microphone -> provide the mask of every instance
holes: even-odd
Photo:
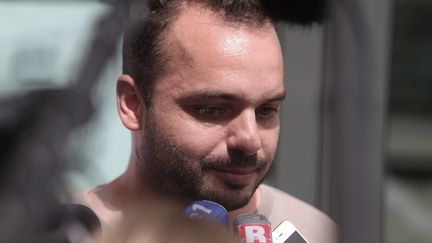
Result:
[[[191,218],[204,219],[211,221],[216,222],[226,228],[228,228],[228,215],[227,211],[224,207],[217,203],[211,201],[205,200],[199,200],[201,201],[196,201],[189,205],[185,210],[185,214]]]
[[[75,221],[80,224],[89,232],[94,232],[101,229],[101,223],[99,219],[95,213],[89,208],[83,205],[77,204],[63,204],[62,207],[64,211],[66,217],[65,221]]]
[[[269,220],[264,216],[260,214],[256,213],[254,214],[246,214],[238,216],[234,221],[234,225],[241,238],[242,243],[272,243],[272,234],[271,224]]]
[[[305,26],[308,26],[316,23],[318,24],[322,22],[326,19],[326,8],[328,0],[294,0],[290,1],[282,0],[260,0],[261,4],[274,21],[285,21],[289,23]]]

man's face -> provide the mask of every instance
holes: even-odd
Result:
[[[142,143],[138,153],[144,168],[143,172],[154,190],[169,196],[186,200],[198,200],[205,199],[215,201],[231,210],[245,206],[269,170],[276,151],[279,131],[279,109],[285,93],[283,83],[283,66],[280,47],[275,31],[270,25],[257,29],[229,25],[207,11],[192,7],[182,11],[181,15],[171,26],[166,39],[173,51],[170,56],[168,73],[156,81],[152,98],[152,107],[146,109],[143,116]]]

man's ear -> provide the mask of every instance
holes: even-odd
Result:
[[[141,126],[141,117],[143,110],[143,101],[140,95],[139,88],[135,83],[131,76],[123,74],[118,78],[116,86],[117,104],[118,112],[121,120],[124,126],[130,130],[133,131],[139,130]]]

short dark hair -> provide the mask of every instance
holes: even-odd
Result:
[[[184,3],[198,4],[198,6],[206,8],[217,14],[227,22],[237,24],[260,27],[272,22],[271,18],[263,8],[260,0],[149,0],[142,3],[148,5],[143,8],[144,11],[139,11],[132,16],[126,29],[123,44],[123,73],[131,76],[139,87],[142,96],[146,105],[151,105],[151,101],[154,83],[157,79],[167,71],[167,65],[169,58],[166,48],[163,44],[164,36],[169,25],[174,21],[181,11],[182,5]]]

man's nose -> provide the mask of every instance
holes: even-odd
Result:
[[[243,151],[247,155],[252,155],[258,152],[262,145],[258,125],[256,121],[255,111],[251,111],[247,110],[239,114],[235,119],[230,122],[229,129],[229,135],[227,145],[229,150],[239,150]]]

